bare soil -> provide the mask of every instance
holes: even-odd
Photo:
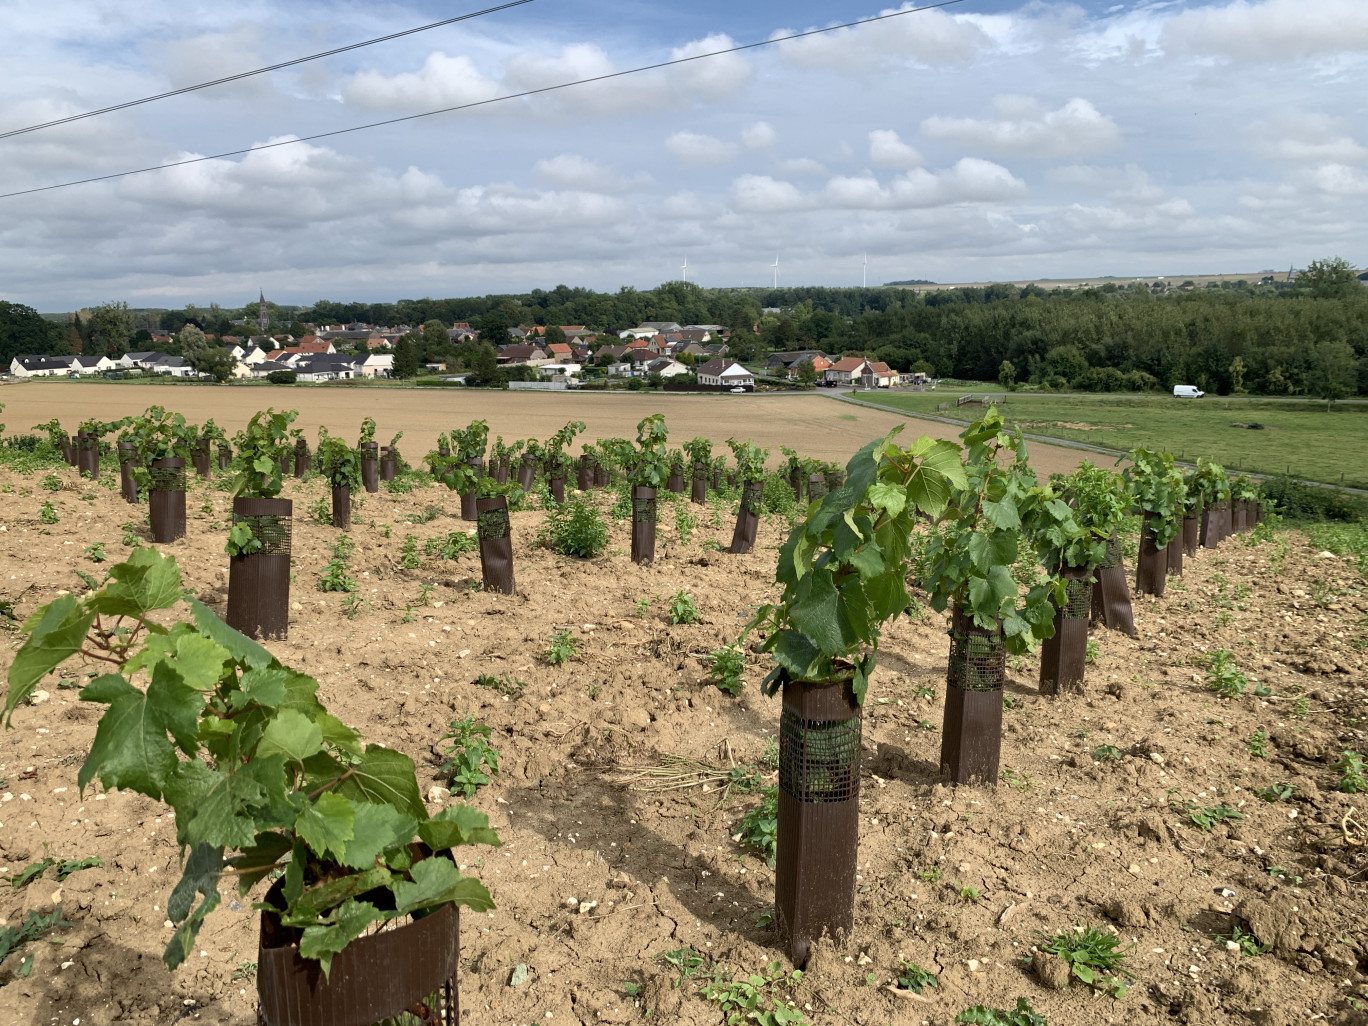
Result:
[[[1338,753],[1365,749],[1364,583],[1351,565],[1317,553],[1292,532],[1254,546],[1239,538],[1190,560],[1164,599],[1136,603],[1137,639],[1099,630],[1085,697],[1055,701],[1038,695],[1034,657],[1012,666],[1001,759],[1007,778],[995,788],[946,788],[937,778],[947,644],[943,619],[927,610],[889,629],[865,713],[856,930],[818,946],[794,1000],[812,1024],[946,1023],[978,1002],[1006,1008],[1023,995],[1055,1026],[1118,1023],[1366,1023],[1345,998],[1368,988],[1366,797],[1336,791]],[[270,645],[283,661],[317,676],[330,709],[371,738],[413,756],[425,788],[439,786],[435,748],[449,720],[471,712],[493,727],[500,775],[472,800],[497,826],[505,846],[462,853],[495,897],[497,911],[463,916],[461,1000],[468,1023],[631,1023],[721,1024],[723,1016],[653,956],[688,945],[741,975],[781,958],[775,935],[753,920],[774,899],[771,869],[731,839],[754,797],[699,788],[651,793],[626,777],[671,755],[758,765],[780,710],[755,687],[767,669],[752,653],[743,695],[731,699],[706,682],[705,654],[735,638],[751,607],[772,595],[775,549],[788,525],[763,523],[755,553],[740,558],[703,548],[704,540],[730,541],[732,510],[706,511],[690,543],[681,543],[663,502],[657,564],[645,569],[630,563],[628,525],[614,524],[608,553],[584,562],[534,547],[540,512],[513,515],[518,597],[479,593],[477,555],[399,570],[401,543],[467,529],[445,489],[368,496],[355,515],[353,566],[365,607],[350,621],[316,582],[337,534],[305,514],[325,490],[318,480],[286,489],[296,502],[294,611],[288,641]],[[180,870],[167,809],[134,794],[79,792],[75,776],[93,737],[97,712],[74,698],[83,678],[73,665],[0,738],[0,864],[11,877],[36,858],[100,856],[104,866],[0,892],[0,915],[8,926],[59,903],[71,925],[36,945],[31,974],[18,978],[19,954],[0,965],[0,1022],[22,1026],[255,1022],[256,894],[228,893],[201,933],[198,955],[174,974],[162,966],[167,898]],[[82,551],[101,540],[111,560],[125,557],[122,523],[143,524],[142,510],[63,469],[60,492],[0,470],[0,594],[22,617],[99,568]],[[1088,923],[1120,931],[1138,981],[1123,1000],[1048,986],[1028,963],[1040,936]],[[202,598],[223,610],[229,495],[197,486],[189,497],[189,538],[166,547]],[[1225,701],[1208,692],[1197,659],[1211,647],[1231,649],[1252,683],[1245,697]],[[922,1002],[884,991],[903,957],[939,975]],[[1234,806],[1244,817],[1202,833],[1172,802]],[[581,643],[581,657],[558,669],[542,662],[550,633],[565,628]],[[1215,938],[1241,923],[1273,948],[1244,958]],[[702,622],[672,626],[666,600],[683,587],[694,597]],[[478,674],[509,675],[527,683],[512,697],[474,684]],[[1298,786],[1293,801],[1267,804],[1251,792],[1284,781]],[[1260,729],[1269,735],[1267,757],[1252,758],[1245,740]],[[36,514],[51,497],[61,520],[45,527]],[[1117,747],[1120,761],[1093,761],[1100,744]],[[406,523],[434,504],[443,511],[428,523]],[[844,408],[814,399],[832,418]],[[451,799],[431,790],[432,810]],[[509,985],[519,963],[529,980]]]

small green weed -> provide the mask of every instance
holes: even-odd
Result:
[[[690,624],[699,621],[698,612],[692,599],[685,589],[681,589],[672,595],[669,608],[669,615],[673,624]]]
[[[1267,787],[1253,789],[1252,793],[1260,799],[1266,802],[1273,803],[1291,800],[1296,790],[1296,785],[1288,783],[1278,783]]]
[[[896,979],[898,989],[909,990],[920,995],[926,987],[939,987],[939,981],[936,975],[922,968],[913,962],[899,959],[899,966],[900,972]]]
[[[718,689],[730,695],[738,695],[744,686],[745,652],[739,645],[732,644],[715,650],[709,655],[710,679]]]
[[[239,982],[251,979],[256,976],[258,969],[258,962],[254,960],[242,960],[236,966],[231,978],[231,982]]]
[[[308,515],[318,524],[328,526],[332,524],[332,513],[330,501],[325,498],[320,498],[308,506]]]
[[[698,518],[690,512],[688,504],[681,502],[675,502],[675,527],[682,544],[688,544],[698,523]]]
[[[917,874],[919,879],[924,882],[933,883],[938,882],[941,877],[941,872],[939,868],[933,865],[921,870]]]
[[[761,803],[742,817],[738,833],[732,838],[762,857],[770,867],[774,869],[777,849],[777,819],[778,807],[777,786],[766,786],[761,789]]]
[[[41,479],[40,484],[43,489],[53,492],[59,491],[62,486],[61,479],[54,474],[48,474]]]
[[[489,726],[477,723],[473,715],[468,715],[462,719],[453,719],[440,741],[446,742],[443,751],[445,758],[441,768],[453,793],[459,790],[467,800],[474,796],[478,788],[491,782],[490,774],[497,775],[499,752],[488,742],[492,732]]]
[[[515,698],[519,696],[528,683],[518,679],[509,674],[495,675],[480,673],[473,682],[475,686],[491,689],[506,697]]]
[[[94,542],[84,548],[83,552],[88,559],[93,563],[101,563],[106,561],[105,542]]]
[[[1028,773],[1023,774],[1009,768],[1001,770],[1000,775],[1002,780],[1023,793],[1028,792],[1036,786],[1036,781],[1033,776]]]
[[[414,535],[410,534],[405,536],[398,565],[402,569],[418,569],[422,563],[422,557],[418,550],[418,538]]]
[[[1269,753],[1268,745],[1269,737],[1267,731],[1259,730],[1252,733],[1246,740],[1247,749],[1252,758],[1267,758]]]
[[[39,514],[39,519],[42,523],[51,525],[59,522],[59,516],[52,502],[45,500],[40,507]]]
[[[439,506],[428,506],[420,513],[413,513],[409,514],[404,517],[405,521],[411,524],[425,524],[430,522],[440,515],[442,511]]]
[[[1040,947],[1042,951],[1058,956],[1069,964],[1071,975],[1097,990],[1107,993],[1116,1000],[1124,996],[1135,976],[1124,964],[1133,947],[1119,951],[1120,939],[1116,934],[1090,926],[1060,932],[1052,936],[1040,934],[1046,941]]]
[[[353,591],[344,598],[340,607],[345,616],[350,620],[354,620],[369,604]]]
[[[455,531],[445,535],[427,539],[424,550],[426,555],[444,560],[451,561],[458,559],[461,555],[475,551],[477,547],[477,542],[471,535],[461,531]]]
[[[63,912],[59,905],[45,916],[34,910],[28,910],[26,919],[20,925],[0,927],[0,964],[12,953],[22,950],[26,944],[40,940],[55,929],[73,925],[62,918]],[[20,977],[27,977],[32,968],[33,957],[30,953],[24,960],[15,974]]]
[[[1363,757],[1354,750],[1344,750],[1335,766],[1336,771],[1342,775],[1337,789],[1345,794],[1368,793],[1368,779],[1365,775],[1365,767]]]
[[[137,534],[137,525],[131,522],[128,522],[121,525],[124,532],[121,543],[130,548],[140,546],[142,538]]]
[[[673,985],[674,989],[679,989],[686,980],[698,975],[705,963],[700,953],[688,946],[671,951],[659,953],[654,957],[672,966],[680,973]]]
[[[563,554],[586,559],[599,555],[607,545],[608,539],[607,527],[597,507],[580,499],[572,499],[560,505],[547,506],[547,517],[538,533],[538,542],[546,547]]]
[[[954,1020],[957,1023],[965,1023],[974,1026],[1048,1026],[1046,1018],[1035,1012],[1027,999],[1023,997],[1017,997],[1015,1010],[1006,1010],[980,1005],[974,1006],[959,1013]]]
[[[645,616],[649,610],[650,605],[653,600],[659,600],[658,594],[650,599],[646,598],[639,599],[635,601],[633,609],[636,616]]]
[[[548,664],[554,666],[563,665],[579,654],[580,647],[567,629],[557,632],[551,636],[550,644],[543,657]]]
[[[773,928],[775,923],[775,911],[773,905],[763,907],[759,910],[752,913],[752,918],[755,928],[759,930],[768,930]]]
[[[917,729],[927,732],[933,732],[939,729],[937,724],[927,719],[921,719],[917,724]]]
[[[952,886],[957,892],[960,899],[966,903],[974,903],[978,901],[980,896],[980,892],[977,888],[963,884],[958,881],[952,881]]]
[[[1087,665],[1095,664],[1100,654],[1100,643],[1089,639],[1086,643],[1086,650],[1085,661]]]
[[[1099,762],[1110,762],[1119,761],[1122,757],[1122,752],[1115,746],[1107,744],[1101,744],[1094,747],[1092,754],[1093,759]]]
[[[758,1026],[784,1026],[788,1024],[805,1024],[806,1020],[790,1000],[787,1004],[779,992],[782,986],[794,990],[802,980],[803,974],[801,970],[786,971],[780,962],[776,961],[769,964],[761,973],[748,973],[741,981],[715,968],[699,991],[700,995],[717,1006],[728,1024],[743,1024],[753,1022]]]
[[[1207,653],[1203,663],[1207,671],[1206,685],[1209,690],[1221,697],[1229,699],[1241,696],[1244,692],[1248,682],[1247,677],[1237,667],[1232,652],[1222,649],[1214,649]]]
[[[1238,810],[1224,803],[1211,807],[1200,806],[1190,800],[1180,805],[1171,805],[1172,810],[1184,813],[1189,821],[1203,832],[1210,832],[1217,823],[1242,820],[1243,816]]]
[[[1243,957],[1253,957],[1271,951],[1272,945],[1263,943],[1253,932],[1246,930],[1237,924],[1232,926],[1230,934],[1218,934],[1214,936],[1215,940],[1228,946],[1235,944]]]

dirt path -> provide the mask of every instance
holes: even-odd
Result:
[[[906,439],[921,434],[954,439],[960,429],[953,426],[834,402],[822,395],[683,395],[635,393],[525,393],[490,390],[119,384],[115,383],[31,382],[0,388],[8,432],[17,433],[56,417],[74,430],[78,420],[92,417],[110,421],[160,403],[199,424],[210,417],[230,434],[240,429],[254,412],[269,406],[298,409],[300,425],[312,443],[320,423],[336,434],[350,437],[365,415],[375,417],[381,442],[403,430],[402,451],[412,460],[435,448],[438,434],[480,418],[489,421],[492,435],[506,438],[548,437],[571,419],[586,422],[585,440],[609,437],[634,438],[638,421],[655,412],[665,413],[673,446],[700,435],[722,445],[729,437],[748,438],[771,451],[771,462],[779,462],[779,446],[785,444],[808,456],[844,464],[860,447],[902,423]],[[1072,470],[1087,455],[1065,448],[1034,443],[1030,447],[1032,463],[1043,476]]]

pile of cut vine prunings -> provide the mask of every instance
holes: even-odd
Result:
[[[746,1001],[760,1022],[947,1024],[972,1005],[1012,1011],[1021,997],[1053,1026],[1105,1023],[1364,1023],[1368,994],[1368,796],[1355,792],[1353,752],[1367,755],[1364,642],[1368,592],[1354,553],[1321,551],[1302,532],[1262,530],[1190,559],[1163,599],[1136,603],[1137,638],[1097,631],[1085,698],[1050,701],[1037,695],[1034,657],[1011,665],[999,786],[952,789],[937,783],[947,638],[942,618],[924,609],[888,630],[865,712],[856,924],[852,936],[821,941],[801,978],[782,965],[770,917],[774,872],[749,843],[773,836],[761,802],[771,785],[779,706],[756,689],[768,668],[747,651],[743,690],[734,698],[709,683],[711,653],[735,640],[753,607],[773,596],[774,559],[788,522],[769,517],[751,555],[727,555],[735,507],[662,507],[657,563],[644,569],[629,561],[629,523],[611,520],[607,552],[587,562],[535,547],[541,511],[513,513],[517,597],[481,593],[478,555],[449,539],[470,529],[443,488],[365,496],[344,559],[354,593],[317,590],[338,538],[308,512],[327,492],[316,480],[286,486],[295,503],[293,609],[289,640],[269,645],[284,662],[317,677],[330,710],[373,740],[415,757],[433,810],[452,800],[440,772],[449,722],[470,717],[489,728],[499,771],[468,800],[491,815],[504,847],[462,850],[499,907],[462,916],[461,1004],[468,1023],[722,1023]],[[174,975],[159,960],[169,932],[164,908],[181,863],[166,809],[133,794],[80,792],[76,773],[93,740],[97,710],[75,699],[88,671],[49,681],[0,737],[0,865],[13,887],[0,884],[0,1021],[22,1025],[254,1021],[259,893],[227,894],[200,934],[199,951]],[[63,468],[48,491],[37,476],[0,470],[0,595],[19,622],[63,590],[80,590],[147,536],[141,509]],[[190,537],[167,547],[202,600],[224,610],[229,494],[197,483],[188,498]],[[1096,990],[1032,950],[1079,929],[1117,938],[1126,971]],[[693,602],[697,622],[673,623],[681,591]],[[569,661],[551,666],[544,657],[557,634]]]

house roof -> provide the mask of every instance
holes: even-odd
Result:
[[[510,344],[502,348],[499,355],[510,360],[528,360],[545,358],[545,351],[539,347],[527,344]]]
[[[657,332],[666,331],[679,331],[681,326],[676,322],[642,322],[636,330],[642,330],[651,329]]]
[[[547,346],[547,350],[550,355],[559,356],[566,356],[571,354],[572,350],[569,344],[565,343],[552,343]]]
[[[334,354],[314,355],[302,356],[295,362],[295,370],[300,373],[321,373],[345,371],[351,371],[355,369],[355,364],[350,360]]]
[[[649,363],[659,358],[658,354],[652,352],[648,349],[642,348],[634,348],[627,352],[624,357],[627,361],[635,363]]]
[[[727,361],[720,357],[716,357],[696,367],[696,373],[701,376],[705,375],[710,376],[718,376],[727,366]]]
[[[815,359],[827,355],[817,350],[800,351],[778,352],[771,354],[768,361],[769,365],[781,364],[787,366],[802,362],[805,359]]]
[[[59,358],[42,354],[21,354],[14,358],[23,368],[30,371],[62,368],[66,368],[70,365]]]
[[[730,377],[735,378],[744,377],[749,379],[753,379],[753,375],[748,370],[736,363],[733,362],[728,364],[719,376],[725,378]]]
[[[832,369],[839,372],[852,373],[858,370],[868,362],[863,357],[845,357],[833,364]]]
[[[869,365],[872,372],[878,375],[892,375],[896,373],[886,362],[870,362]]]

